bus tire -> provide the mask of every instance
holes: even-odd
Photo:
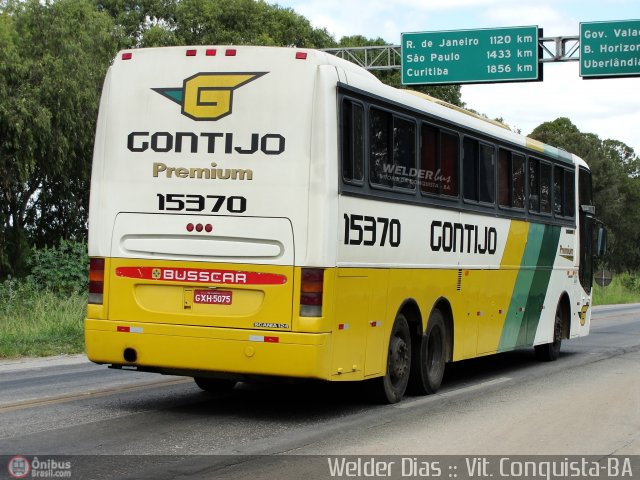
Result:
[[[551,343],[544,344],[535,346],[534,348],[537,359],[543,361],[554,361],[558,359],[561,347],[564,315],[560,302],[557,307],[555,315],[553,339]]]
[[[444,375],[447,349],[446,344],[447,336],[443,313],[436,307],[430,314],[426,330],[424,334],[420,339],[419,348],[414,352],[412,366],[412,373],[410,381],[411,392],[421,395],[436,393],[440,386]]]
[[[408,384],[411,366],[411,337],[409,327],[406,318],[402,313],[398,313],[395,319],[393,327],[390,335],[386,369],[386,373],[383,377],[376,379],[377,383],[376,389],[381,402],[391,404],[396,403],[402,400]]]
[[[194,381],[199,388],[207,392],[214,393],[221,393],[229,391],[233,389],[237,383],[235,380],[224,379],[204,377],[194,377]]]

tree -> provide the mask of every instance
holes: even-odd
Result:
[[[0,49],[0,183],[0,237],[4,240],[0,245],[0,276],[23,273],[29,245],[39,246],[56,244],[60,238],[85,237],[90,165],[99,97],[106,69],[118,48],[120,39],[112,19],[108,15],[98,12],[88,0],[63,0],[43,2],[30,0],[25,2],[6,2],[0,9],[0,37],[3,43]]]
[[[177,3],[175,33],[180,42],[189,45],[207,44],[242,45],[292,46],[312,48],[322,48],[333,44],[333,38],[326,30],[313,28],[308,20],[291,9],[269,4],[261,0],[218,0],[214,2],[207,0],[183,0]]]
[[[175,23],[176,0],[93,0],[97,11],[106,13],[112,17],[116,25],[121,29],[124,40],[123,48],[132,48],[142,46],[165,46],[178,44],[172,30]]]

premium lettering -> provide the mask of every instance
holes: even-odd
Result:
[[[184,179],[188,178],[193,179],[232,180],[248,181],[253,180],[253,171],[250,169],[222,168],[218,168],[218,164],[214,162],[211,163],[211,168],[183,167],[172,167],[160,162],[155,162],[153,165],[153,178],[159,178],[157,177]]]

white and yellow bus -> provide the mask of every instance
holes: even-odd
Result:
[[[105,79],[95,142],[89,219],[90,293],[85,330],[87,354],[93,362],[147,371],[192,376],[205,391],[232,388],[237,381],[266,376],[355,381],[371,379],[383,401],[399,402],[408,386],[419,394],[438,390],[446,363],[531,346],[542,359],[558,358],[561,340],[588,334],[590,320],[594,212],[588,166],[577,157],[419,95],[389,87],[358,66],[317,50],[257,47],[174,47],[125,51],[118,54]]]

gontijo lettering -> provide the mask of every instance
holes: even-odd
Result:
[[[279,155],[285,151],[285,139],[282,135],[269,133],[263,135],[256,133],[252,133],[249,140],[239,145],[233,133],[211,132],[204,132],[197,134],[193,132],[178,132],[174,134],[169,132],[155,132],[137,131],[129,133],[127,140],[127,149],[132,152],[144,152],[150,149],[157,153],[173,152],[178,153],[182,152],[199,153],[205,152],[210,154],[217,153],[222,153],[220,147],[216,152],[216,148],[220,142],[216,142],[217,139],[224,139],[224,148],[223,153],[228,154],[236,153],[241,154],[253,154],[259,151],[266,155]]]
[[[432,251],[457,252],[463,253],[486,254],[492,255],[496,253],[497,245],[497,230],[493,227],[480,227],[476,225],[449,222],[433,221],[430,228],[430,247]]]

